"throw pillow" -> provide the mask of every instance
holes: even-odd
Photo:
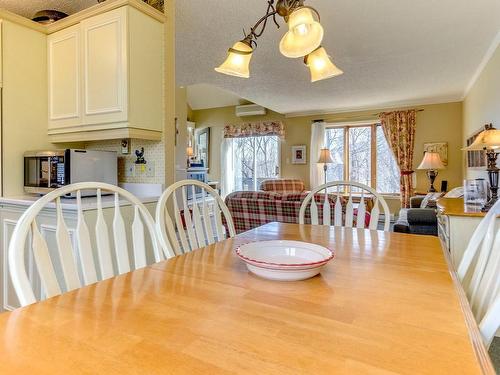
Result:
[[[420,208],[436,208],[437,206],[436,201],[443,196],[444,196],[445,193],[439,192],[435,192],[437,193],[428,193],[424,198],[422,201]]]

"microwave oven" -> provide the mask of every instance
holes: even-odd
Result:
[[[100,182],[117,185],[117,152],[71,149],[63,150],[25,152],[24,156],[24,192],[31,193],[45,194],[60,187],[71,184],[81,182]],[[82,191],[83,196],[95,195],[95,191]]]

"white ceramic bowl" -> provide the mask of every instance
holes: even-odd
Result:
[[[255,242],[243,245],[236,249],[236,253],[246,264],[248,269],[256,275],[272,280],[293,281],[308,279],[318,274],[324,265],[330,261],[334,256],[332,251],[322,246],[314,244],[296,241],[263,241],[261,242]]]

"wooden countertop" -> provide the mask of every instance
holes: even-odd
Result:
[[[272,223],[206,248],[71,292],[0,316],[0,374],[225,374],[234,373],[269,374],[494,374],[492,367],[461,289],[437,238],[354,229]],[[239,243],[271,239],[295,239],[329,246],[336,251],[336,258],[326,266],[320,276],[301,282],[274,282],[258,278],[249,273],[233,251]]]
[[[482,212],[480,207],[474,206],[465,206],[463,198],[441,198],[437,200],[437,206],[440,213],[444,215],[455,216],[481,217],[485,217],[486,213]]]

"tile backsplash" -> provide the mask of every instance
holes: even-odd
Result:
[[[109,140],[86,142],[85,149],[104,151],[116,151],[118,155],[118,183],[138,183],[161,184],[165,184],[165,149],[164,140],[159,141],[155,141],[136,139],[130,139],[130,154],[121,154],[121,140]],[[149,173],[127,173],[127,169],[133,166],[136,159],[135,150],[139,150],[144,146],[144,157],[148,166],[154,166],[154,176]]]

